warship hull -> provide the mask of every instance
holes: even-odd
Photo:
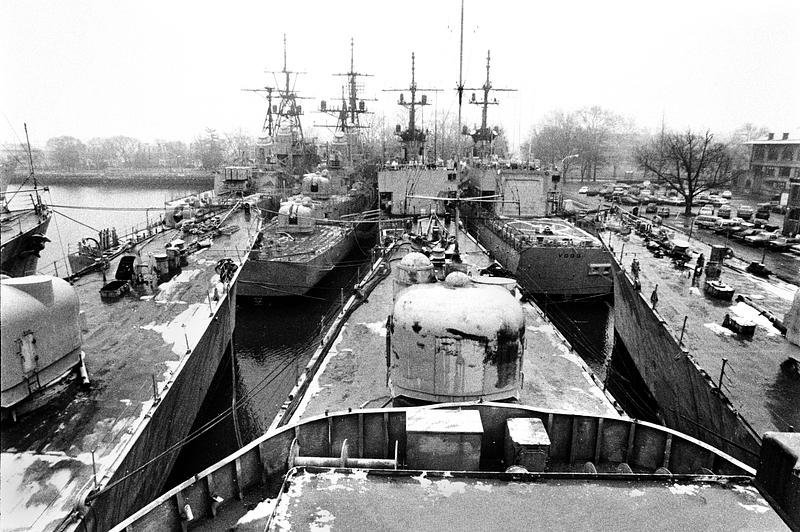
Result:
[[[14,277],[18,277],[35,273],[38,265],[39,253],[43,246],[42,237],[45,235],[51,219],[51,215],[41,216],[31,213],[21,215],[29,220],[17,220],[3,221],[2,231],[14,234],[6,239],[5,234],[0,252],[0,270],[4,274]]]
[[[353,229],[329,226],[324,228],[320,235],[313,237],[313,242],[304,242],[312,238],[302,238],[294,243],[299,245],[307,243],[311,244],[307,250],[297,250],[293,247],[286,249],[282,256],[271,258],[264,257],[259,250],[250,251],[250,259],[245,264],[239,279],[238,293],[240,297],[279,297],[304,295],[340,263],[343,258],[355,248],[357,240],[356,233]]]
[[[493,224],[483,220],[470,220],[469,227],[477,240],[500,265],[518,279],[524,290],[529,294],[560,299],[572,299],[578,297],[613,297],[613,283],[611,273],[611,257],[607,250],[600,246],[539,244],[534,240],[523,241],[523,235],[517,235],[498,219],[498,223]],[[547,219],[535,219],[549,223],[567,224],[567,222]]]

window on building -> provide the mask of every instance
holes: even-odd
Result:
[[[762,160],[764,159],[765,151],[765,147],[762,145],[755,145],[753,149],[753,160]]]
[[[790,173],[791,169],[790,167],[783,167],[779,169],[779,176],[787,178],[790,177]]]
[[[779,147],[777,146],[770,146],[768,147],[767,158],[769,160],[777,160],[778,158],[779,151]]]
[[[790,161],[792,160],[793,150],[793,146],[785,146],[782,151],[781,158],[781,160],[786,161]]]

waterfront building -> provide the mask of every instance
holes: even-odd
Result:
[[[790,183],[796,182],[800,183],[800,133],[783,133],[779,140],[774,133],[769,133],[766,139],[745,142],[751,147],[748,169],[746,173],[738,178],[738,187],[746,189],[756,193],[769,194],[778,194],[789,190]]]

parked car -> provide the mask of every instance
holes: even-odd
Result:
[[[713,195],[709,197],[709,202],[713,205],[721,205],[727,201],[725,199],[720,196]]]
[[[754,211],[753,207],[748,205],[740,205],[736,211],[736,216],[741,218],[746,221],[748,221],[753,217]]]
[[[589,187],[587,186],[583,186],[578,190],[578,194],[587,194],[589,190]]]
[[[730,200],[732,198],[732,194],[730,190],[726,190],[722,192],[721,196],[722,198]]]
[[[732,214],[732,210],[730,206],[731,205],[724,204],[726,205],[720,205],[717,212],[717,216],[724,219],[730,219]]]
[[[716,216],[712,215],[699,215],[694,218],[694,224],[699,227],[708,229],[715,227],[720,218]]]
[[[622,204],[629,205],[637,205],[639,204],[639,200],[635,197],[626,194],[620,197],[620,201]]]
[[[684,206],[686,205],[686,201],[683,197],[677,196],[675,198],[674,196],[672,203],[670,204],[677,206]]]
[[[759,203],[757,207],[755,214],[755,219],[769,220],[771,205],[768,203]]]
[[[800,243],[800,238],[790,238],[782,236],[772,240],[768,241],[766,245],[770,250],[782,252],[787,251],[794,245]]]
[[[771,232],[763,231],[755,235],[749,236],[744,239],[746,244],[758,247],[764,246],[770,241],[775,240],[781,236],[778,232]]]
[[[714,215],[714,210],[713,206],[709,205],[703,205],[699,211],[699,215],[703,216],[704,215],[709,216]]]
[[[589,196],[596,196],[600,194],[600,189],[593,187],[591,187],[587,190],[586,195]]]
[[[663,207],[658,207],[657,211],[657,215],[662,217],[663,218],[669,217],[671,214],[671,212],[669,208],[665,206],[661,206]]]
[[[736,232],[730,235],[730,239],[731,238],[735,240],[745,241],[746,238],[757,234],[762,231],[759,229],[752,228],[748,229],[744,229],[741,231]]]
[[[742,229],[741,223],[737,220],[719,219],[712,230],[717,234],[723,235],[727,234],[729,235]]]
[[[649,202],[645,208],[645,213],[648,214],[653,214],[657,213],[658,209],[658,207],[656,203],[655,202],[651,202],[650,204]]]

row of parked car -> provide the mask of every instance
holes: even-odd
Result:
[[[741,242],[746,245],[757,247],[764,247],[776,251],[789,251],[800,253],[800,237],[793,238],[782,236],[778,226],[760,221],[752,223],[738,217],[726,219],[711,215],[699,215],[694,220],[695,226]]]

